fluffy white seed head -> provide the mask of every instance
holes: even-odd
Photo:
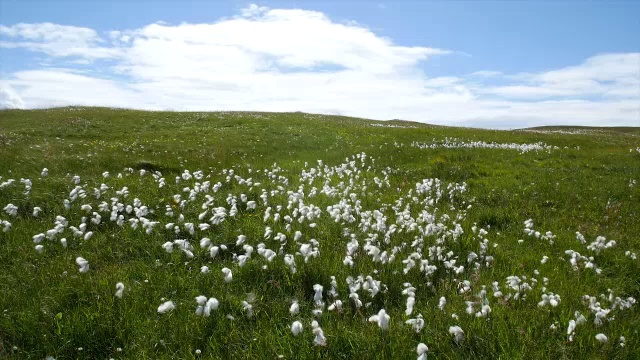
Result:
[[[122,298],[125,287],[123,283],[122,282],[118,282],[116,285],[116,291],[115,296],[119,298]]]
[[[157,312],[160,314],[164,314],[171,311],[175,309],[175,304],[171,301],[166,301],[158,307]]]
[[[291,326],[291,331],[294,336],[298,336],[303,330],[303,326],[301,322],[299,321],[294,321]]]

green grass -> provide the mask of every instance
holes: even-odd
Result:
[[[626,250],[640,255],[640,177],[639,129],[538,128],[533,131],[500,131],[444,127],[400,121],[386,122],[298,113],[199,113],[147,112],[93,108],[64,108],[36,111],[0,110],[0,183],[13,178],[15,183],[0,189],[0,208],[10,203],[19,207],[16,218],[1,211],[0,219],[12,222],[11,230],[0,233],[0,358],[41,359],[53,355],[56,359],[263,358],[413,358],[419,342],[427,344],[430,358],[455,359],[635,359],[640,353],[640,305],[612,310],[602,326],[594,325],[594,315],[582,301],[583,295],[596,296],[603,309],[612,305],[599,295],[640,299],[640,262],[625,255]],[[137,198],[155,212],[145,217],[158,223],[152,234],[110,221],[110,212],[100,212],[102,223],[86,225],[95,235],[85,242],[68,229],[53,240],[44,240],[42,255],[34,249],[33,236],[53,228],[56,215],[62,215],[76,228],[86,215],[79,206],[89,203],[97,213],[100,202],[114,198],[128,206]],[[354,207],[350,192],[365,211],[380,209],[388,225],[401,224],[394,208],[416,218],[425,209],[450,231],[457,221],[465,232],[459,237],[405,231],[392,234],[387,245],[383,232],[358,227],[363,216],[354,212],[355,223],[332,220],[326,208],[344,199]],[[219,192],[210,191],[214,207],[230,208],[226,196],[243,194],[259,203],[256,210],[249,210],[239,201],[238,214],[203,232],[197,228],[201,211],[205,193],[199,193],[181,209],[172,198],[177,193],[187,200],[195,182],[222,183]],[[306,262],[296,255],[297,273],[291,273],[280,254],[271,264],[257,254],[257,243],[278,252],[279,241],[263,238],[266,225],[288,237],[282,251],[292,255],[300,248],[293,239],[294,231],[302,231],[302,242],[318,239],[320,255]],[[437,242],[466,268],[460,275],[446,270],[442,261],[430,261],[438,270],[427,278],[415,267],[405,275],[403,261],[413,252],[412,243],[421,236],[423,259]],[[331,277],[335,275],[344,307],[341,313],[325,310],[319,321],[328,341],[325,347],[314,346],[311,325],[315,284],[324,285],[324,300],[328,306]],[[541,142],[558,148],[549,152],[519,152],[515,150],[454,148],[418,149],[411,142],[430,143],[446,139],[525,144]],[[303,185],[304,205],[317,207],[322,211],[314,229],[294,219],[289,232],[282,218],[294,210],[287,209],[288,191],[297,192]],[[362,301],[371,305],[357,309],[351,305],[346,278],[361,275],[380,280],[385,290],[371,298],[364,289],[358,292]],[[507,276],[525,276],[533,289],[521,300],[494,298],[491,284],[496,280],[505,296]],[[471,251],[479,253],[481,238],[471,230],[474,225],[486,230],[493,265],[475,271],[466,258]],[[412,316],[421,313],[427,325],[417,334],[406,324],[404,282],[416,286],[416,304]],[[415,184],[429,178],[441,179],[443,196],[435,205],[424,205]],[[397,251],[395,260],[387,264],[374,263],[363,248],[369,235],[376,233],[380,250]],[[485,318],[467,314],[465,301],[476,301],[483,284],[488,291],[491,314]],[[327,169],[342,165],[354,171],[301,181],[301,173],[317,166],[320,159]],[[573,270],[564,251],[570,249],[592,258],[602,274],[586,269]],[[217,297],[221,307],[208,318],[195,316],[195,296]],[[231,254],[245,252],[234,243],[241,233],[255,249],[251,259],[240,269]],[[353,269],[342,264],[349,238],[344,236],[345,229],[356,236],[360,245]],[[168,254],[160,245],[178,238],[191,240],[195,256],[190,259],[178,249]],[[263,222],[262,188],[268,192],[269,207],[283,206],[280,222]],[[78,175],[88,197],[72,202],[68,211],[62,203],[73,189],[72,176]],[[533,219],[535,230],[558,235],[553,244],[524,234],[524,220]],[[559,306],[539,308],[544,278],[549,278],[545,290],[562,296]],[[214,259],[198,243],[205,236],[229,247]],[[384,331],[366,320],[383,308],[391,315],[390,329]],[[616,241],[616,246],[597,254],[586,247],[599,235]],[[578,327],[570,343],[565,329],[577,310],[588,319]],[[262,184],[251,186],[227,180],[223,169],[233,169],[235,174]],[[185,169],[203,172],[205,179],[176,181]],[[447,330],[457,324],[465,331],[465,340],[457,345]],[[187,234],[177,218],[180,213],[197,227],[194,235]],[[254,316],[247,320],[241,304],[251,292]],[[467,184],[467,191],[449,198],[448,183]],[[176,309],[163,315],[156,312],[163,299],[174,301]],[[288,329],[295,319],[303,322],[304,332],[295,338]],[[80,255],[89,261],[90,271],[81,274],[74,260]],[[288,312],[292,298],[300,301],[301,314],[293,316]],[[225,284],[220,269],[232,268],[234,281]],[[92,194],[103,182],[110,187],[98,200]],[[125,283],[123,299],[114,297],[116,282]],[[19,179],[32,179],[32,190],[27,196]],[[471,292],[459,294],[459,282],[469,280]],[[321,193],[324,185],[339,190],[335,198]],[[164,227],[168,221],[180,225],[180,235]],[[594,338],[597,333],[605,333],[610,340],[603,345]],[[389,186],[377,187],[373,178],[384,179],[387,173]],[[166,185],[159,189],[154,172],[166,179]],[[437,308],[441,296],[448,300],[443,312]],[[587,245],[576,240],[576,230],[585,235]],[[31,215],[34,205],[43,208],[38,218]],[[174,217],[165,216],[166,205],[174,208]],[[115,194],[128,186],[128,198]],[[69,241],[66,249],[57,241],[64,236]],[[210,274],[199,273],[202,265],[210,267]],[[353,157],[363,152],[367,156],[364,162]],[[44,167],[50,169],[47,178],[39,175]],[[620,335],[626,338],[625,346],[619,346]],[[128,220],[136,215],[120,212]]]

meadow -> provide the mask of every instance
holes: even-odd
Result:
[[[300,113],[213,112],[209,113],[149,112],[100,108],[69,107],[45,110],[2,110],[0,119],[0,358],[31,359],[354,359],[640,359],[640,261],[640,128],[594,128],[552,127],[504,131],[436,126],[404,121],[381,121]]]

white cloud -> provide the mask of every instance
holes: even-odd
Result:
[[[477,71],[470,74],[470,76],[487,77],[493,77],[502,75],[502,73],[498,71],[484,70],[480,71]]]
[[[17,93],[9,86],[0,86],[0,109],[11,108],[16,109],[20,109],[24,108],[24,103]]]
[[[95,30],[83,27],[67,26],[50,23],[45,23],[29,24],[21,23],[9,27],[0,25],[0,35],[12,39],[20,38],[20,41],[0,41],[0,47],[9,48],[25,48],[29,50],[41,52],[54,57],[63,57],[78,56],[88,59],[96,59],[113,58],[119,56],[119,49],[111,47],[102,47],[98,45],[105,41],[97,35]]]
[[[633,98],[640,100],[640,53],[625,53],[623,54],[607,54],[597,55],[586,60],[582,64],[536,74],[520,74],[513,77],[525,83],[521,84],[487,88],[485,92],[499,95],[510,98],[533,99],[555,97],[582,97],[591,96]]]
[[[515,127],[522,125],[562,124],[637,125],[640,118],[640,93],[639,54],[604,54],[593,57],[578,65],[540,73],[507,75],[487,70],[456,77],[429,77],[420,69],[420,63],[434,56],[450,55],[452,51],[421,46],[401,46],[356,23],[345,24],[334,22],[323,13],[296,9],[272,9],[251,5],[238,16],[209,23],[175,25],[156,23],[137,29],[121,29],[108,32],[102,37],[92,29],[46,23],[0,26],[0,47],[22,47],[67,62],[67,69],[51,68],[16,72],[0,81],[0,100],[4,106],[44,107],[66,105],[98,105],[147,109],[300,111],[349,115],[379,119],[398,118],[443,124],[465,124],[490,127]],[[107,68],[95,66],[93,71],[81,73],[71,68],[76,64],[109,58],[114,63]],[[488,83],[496,80],[505,85],[498,86]]]

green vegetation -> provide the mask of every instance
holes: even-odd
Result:
[[[640,353],[640,306],[628,298],[640,299],[640,243],[640,139],[640,129],[539,128],[534,131],[498,131],[435,126],[401,121],[386,122],[298,113],[196,113],[148,112],[94,108],[65,108],[35,111],[0,110],[0,184],[15,179],[0,189],[0,209],[11,203],[18,208],[15,217],[3,210],[0,219],[12,225],[0,235],[0,358],[66,359],[249,358],[333,359],[414,358],[419,342],[428,345],[428,358],[447,359],[635,359]],[[439,147],[422,149],[411,144],[441,144],[454,138],[459,142],[546,144],[553,150],[523,152],[513,149]],[[372,297],[366,289],[357,290],[363,307],[354,306],[346,279],[360,275],[380,281],[380,292]],[[315,346],[312,330],[315,284],[323,285],[323,314],[316,318],[327,340],[326,346]],[[196,317],[196,296],[217,297],[221,305],[207,317]],[[295,255],[295,274],[283,258],[316,238],[319,256]],[[405,274],[406,260],[413,252],[436,268],[429,276],[420,270],[420,261]],[[35,244],[33,237],[54,228],[57,214],[69,221],[61,230]],[[384,330],[368,320],[382,308],[390,315],[390,329]],[[402,294],[406,281],[416,288],[413,314],[405,315],[407,294]],[[346,215],[335,221],[327,207],[341,203],[352,210],[353,222]],[[532,286],[517,298],[507,281],[513,275]],[[194,248],[167,252],[162,244],[186,238]],[[240,234],[255,250],[242,268],[237,263],[247,249],[236,242]],[[435,177],[442,182],[440,196],[435,186],[421,194],[416,184]],[[351,267],[343,264],[351,234],[358,240]],[[578,311],[586,318],[569,341],[567,327]],[[404,322],[421,313],[425,327],[418,333]],[[587,247],[601,235],[616,245],[599,250]],[[559,304],[538,306],[544,294],[559,294]],[[222,249],[212,260],[209,246],[199,246],[203,236]],[[270,262],[258,251],[260,242],[278,254]],[[375,249],[396,255],[388,262],[373,260]],[[465,339],[457,344],[448,329],[460,325]],[[430,260],[430,250],[438,246],[451,257]],[[122,224],[111,218],[112,206],[121,203]],[[157,307],[171,299],[176,309],[160,315]],[[530,219],[541,238],[525,234],[525,221]],[[210,218],[223,207],[227,217],[218,225]],[[80,273],[76,257],[86,258],[90,270]],[[234,280],[226,284],[220,269],[231,268]],[[296,337],[290,327],[298,319],[305,329]],[[300,303],[300,314],[290,315],[289,308],[293,299]],[[144,216],[126,210],[126,206],[150,209]],[[598,327],[595,300],[606,315]],[[580,253],[574,270],[567,249]],[[327,309],[337,298],[344,303],[341,311]],[[122,298],[114,296],[118,281],[126,286]],[[336,279],[338,296],[330,295],[332,276]],[[87,227],[76,236],[71,228],[85,222]],[[491,313],[476,317],[487,300]],[[76,185],[87,193],[71,200]],[[379,210],[383,227],[378,227],[372,211]],[[143,229],[147,221],[157,222],[149,234]],[[497,282],[503,296],[495,297],[492,282]],[[316,207],[321,214],[298,219]],[[20,179],[32,180],[29,194]],[[240,194],[258,205],[249,209]],[[604,344],[595,338],[600,332],[609,338]],[[253,314],[249,319],[243,301],[251,305]],[[428,223],[439,231],[424,234]],[[438,306],[441,296],[448,301],[441,311]],[[272,207],[269,220],[264,221],[266,207]],[[232,217],[232,203],[237,201],[237,214]],[[585,236],[585,244],[576,238],[576,231]],[[211,187],[206,191],[199,187],[207,180]],[[472,301],[473,314],[467,314],[468,301]],[[484,285],[488,299],[478,296]],[[194,223],[194,235],[184,223]],[[265,240],[266,226],[274,232]],[[455,235],[457,222],[464,232]],[[274,239],[279,232],[287,241]],[[34,206],[43,210],[35,217]],[[269,204],[262,201],[263,188]],[[552,239],[542,239],[548,230]]]

